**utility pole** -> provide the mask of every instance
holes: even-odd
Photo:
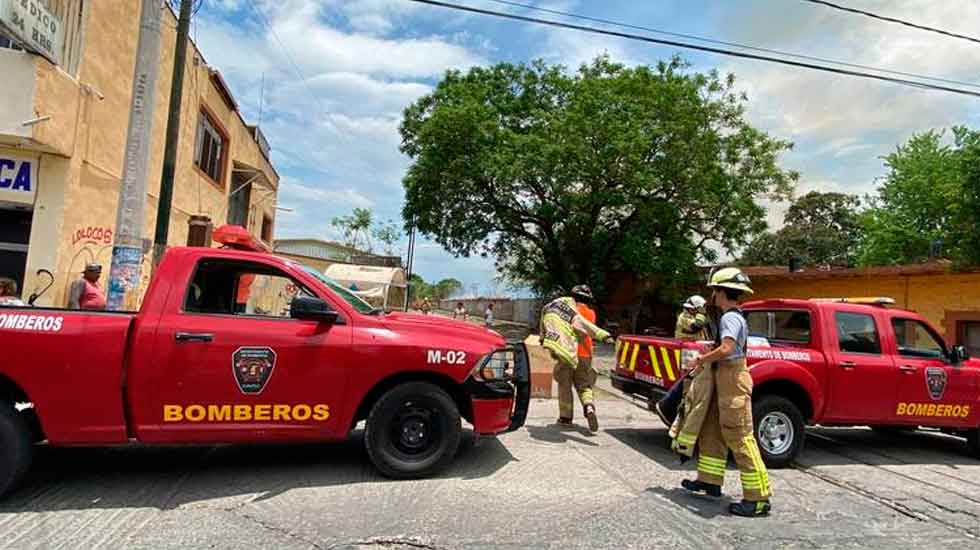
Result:
[[[405,311],[408,311],[412,292],[411,278],[413,271],[413,267],[415,247],[416,232],[415,223],[415,219],[414,217],[410,228],[410,232],[407,256],[406,296]]]
[[[134,75],[131,106],[112,253],[112,260],[107,297],[107,306],[109,310],[135,309],[137,300],[134,292],[140,287],[143,253],[143,231],[147,176],[157,78],[159,73],[161,8],[160,0],[141,0],[140,30]]]
[[[193,0],[181,0],[178,22],[167,127],[165,149],[162,170],[160,192],[155,231],[153,257],[153,269],[158,265],[167,247],[172,202],[175,168],[180,127],[182,95],[189,30]]]

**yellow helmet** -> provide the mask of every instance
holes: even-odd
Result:
[[[713,273],[707,286],[710,288],[726,288],[736,290],[750,294],[754,293],[750,286],[751,282],[749,278],[740,269],[733,267],[727,267],[719,270]]]

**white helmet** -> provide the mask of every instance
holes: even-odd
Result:
[[[690,296],[683,304],[682,307],[686,309],[699,310],[703,309],[706,304],[706,300],[699,295]]]

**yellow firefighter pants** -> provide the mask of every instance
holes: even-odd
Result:
[[[559,417],[573,419],[574,402],[573,387],[576,391],[583,406],[594,402],[593,388],[598,375],[592,366],[592,359],[578,357],[578,367],[574,368],[563,361],[558,361],[553,371],[553,375],[558,385]]]
[[[745,360],[722,362],[715,370],[715,389],[716,399],[712,399],[698,439],[699,454],[698,469],[698,479],[703,482],[719,485],[723,484],[729,450],[731,450],[740,473],[744,499],[750,501],[768,500],[771,495],[768,474],[753,434],[753,423],[751,405],[752,381]]]

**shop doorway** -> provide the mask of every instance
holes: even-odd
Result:
[[[33,212],[29,209],[0,206],[0,277],[13,279],[17,283],[18,291],[22,293],[28,252]]]

